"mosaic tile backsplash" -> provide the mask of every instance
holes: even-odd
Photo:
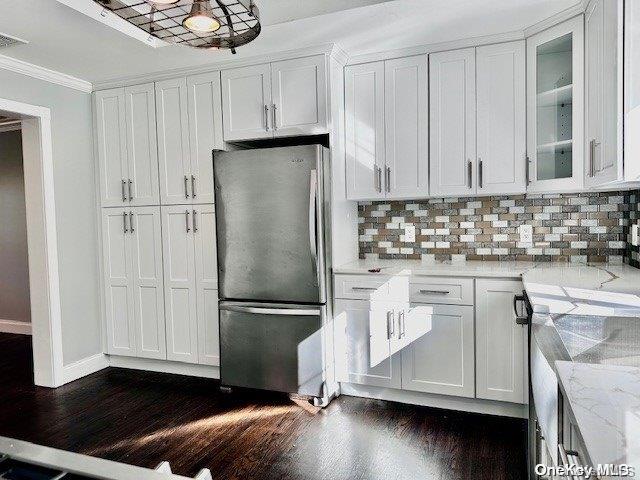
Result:
[[[639,251],[630,245],[629,223],[640,216],[638,210],[639,192],[592,192],[576,194],[529,195],[474,198],[446,198],[410,201],[359,202],[359,253],[361,258],[370,257],[439,260],[503,260],[630,263],[638,267]],[[523,224],[533,225],[533,245],[521,244],[518,227]],[[416,227],[415,241],[405,241],[405,226],[412,224]]]
[[[630,199],[629,224],[640,222],[640,190],[630,193]],[[631,234],[629,230],[629,235],[628,239],[626,261],[633,266],[640,269],[640,247],[631,245]]]

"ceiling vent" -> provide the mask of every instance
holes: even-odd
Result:
[[[0,48],[10,47],[11,46],[21,44],[27,44],[28,42],[19,38],[8,35],[1,32],[0,33]]]

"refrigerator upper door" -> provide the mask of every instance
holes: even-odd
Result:
[[[319,274],[323,256],[322,233],[322,147],[315,145],[303,146],[223,152],[214,154],[214,170],[219,272],[219,294],[222,299],[232,299],[302,303],[324,303],[323,276]]]

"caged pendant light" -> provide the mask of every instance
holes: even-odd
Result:
[[[96,3],[156,38],[168,42],[204,49],[230,49],[232,53],[236,53],[235,49],[252,41],[261,33],[261,27],[258,8],[252,0],[92,0]]]

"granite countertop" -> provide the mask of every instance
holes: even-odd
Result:
[[[624,464],[632,466],[636,469],[636,475],[640,474],[640,368],[606,365],[592,365],[581,363],[558,361],[555,366],[561,389],[579,429],[592,466],[611,464],[619,465]]]

